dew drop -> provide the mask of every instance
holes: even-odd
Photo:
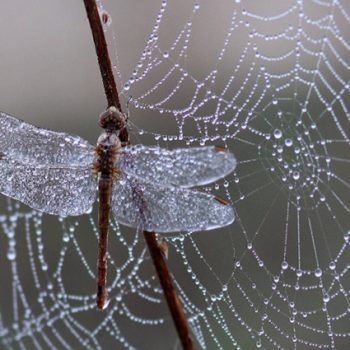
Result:
[[[129,83],[125,83],[124,85],[124,89],[125,91],[129,91],[130,89],[130,84]]]
[[[321,277],[322,275],[322,270],[319,268],[318,268],[314,271],[314,275],[317,277]]]
[[[276,139],[280,139],[282,136],[282,131],[279,129],[275,129],[273,133],[273,134]]]
[[[293,172],[293,178],[294,180],[298,180],[300,177],[300,173],[298,171],[294,171],[296,172]]]
[[[287,147],[291,147],[293,144],[293,140],[289,138],[285,139],[285,146]]]
[[[327,293],[323,295],[323,299],[324,303],[328,303],[330,301],[330,297]]]
[[[12,248],[12,247],[8,249],[7,254],[7,258],[10,262],[11,261],[15,260],[16,256],[16,252],[14,248]]]

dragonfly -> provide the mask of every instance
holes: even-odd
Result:
[[[114,107],[110,107],[100,115],[100,125],[104,130],[99,137],[95,148],[81,137],[36,127],[10,115],[0,112],[0,192],[25,204],[35,210],[45,213],[64,217],[81,215],[90,212],[98,194],[99,208],[98,212],[99,238],[97,272],[97,293],[96,297],[97,309],[105,309],[107,297],[106,286],[107,264],[107,237],[111,213],[116,221],[123,225],[145,231],[161,233],[210,230],[231,224],[235,218],[233,207],[220,197],[192,188],[209,184],[229,174],[235,169],[236,160],[233,154],[224,148],[213,146],[171,149],[141,145],[123,145],[118,136],[126,122],[124,116]]]

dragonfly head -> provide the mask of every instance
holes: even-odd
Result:
[[[112,132],[114,132],[118,134],[120,131],[126,127],[126,121],[124,116],[116,107],[112,106],[107,109],[107,110],[100,114],[99,121],[101,127],[107,131]]]

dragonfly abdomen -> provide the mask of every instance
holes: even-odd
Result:
[[[98,221],[99,225],[99,248],[98,252],[97,273],[97,294],[96,299],[97,307],[102,310],[105,304],[107,296],[106,287],[107,265],[107,254],[108,236],[108,232],[110,216],[110,208],[111,196],[113,180],[111,176],[101,176],[99,180],[98,188],[99,192],[99,217]]]
[[[107,133],[105,132],[99,137],[96,149],[96,160],[94,166],[95,170],[99,175],[98,189],[99,193],[99,217],[98,221],[99,225],[99,246],[97,268],[97,295],[96,299],[97,307],[102,310],[105,306],[107,297],[106,285],[107,267],[107,254],[108,232],[110,216],[110,211],[113,181],[114,181],[117,171],[115,166],[119,151],[121,147],[120,141],[117,135],[113,133]]]

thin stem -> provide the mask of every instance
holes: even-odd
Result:
[[[174,286],[172,280],[168,267],[161,249],[160,248],[154,232],[150,232],[144,231],[144,237],[149,249],[152,258],[169,308],[182,344],[184,350],[194,350],[194,346],[190,334],[188,323],[181,304]]]
[[[145,240],[148,246],[153,263],[155,267],[175,325],[183,346],[184,350],[193,350],[194,348],[190,335],[189,326],[175,288],[168,268],[160,247],[159,246],[154,232],[144,232]],[[85,6],[91,29],[94,41],[104,87],[107,100],[109,106],[115,106],[122,112],[116,83],[114,77],[107,45],[100,17],[95,0],[84,0]],[[119,134],[120,140],[124,143],[129,143],[127,128],[123,128],[123,133]]]
[[[106,97],[108,102],[108,106],[114,106],[120,110],[121,110],[121,106],[116,85],[112,69],[110,57],[108,53],[108,49],[104,34],[102,25],[96,3],[94,0],[84,0],[86,10],[90,24],[98,60],[103,82]]]
[[[99,65],[101,74],[106,97],[108,103],[108,107],[115,106],[121,113],[122,110],[116,83],[114,77],[109,53],[99,12],[95,0],[84,0],[84,2],[92,33]],[[128,143],[129,141],[128,133],[126,128],[124,128],[119,135],[120,140],[124,143]]]

